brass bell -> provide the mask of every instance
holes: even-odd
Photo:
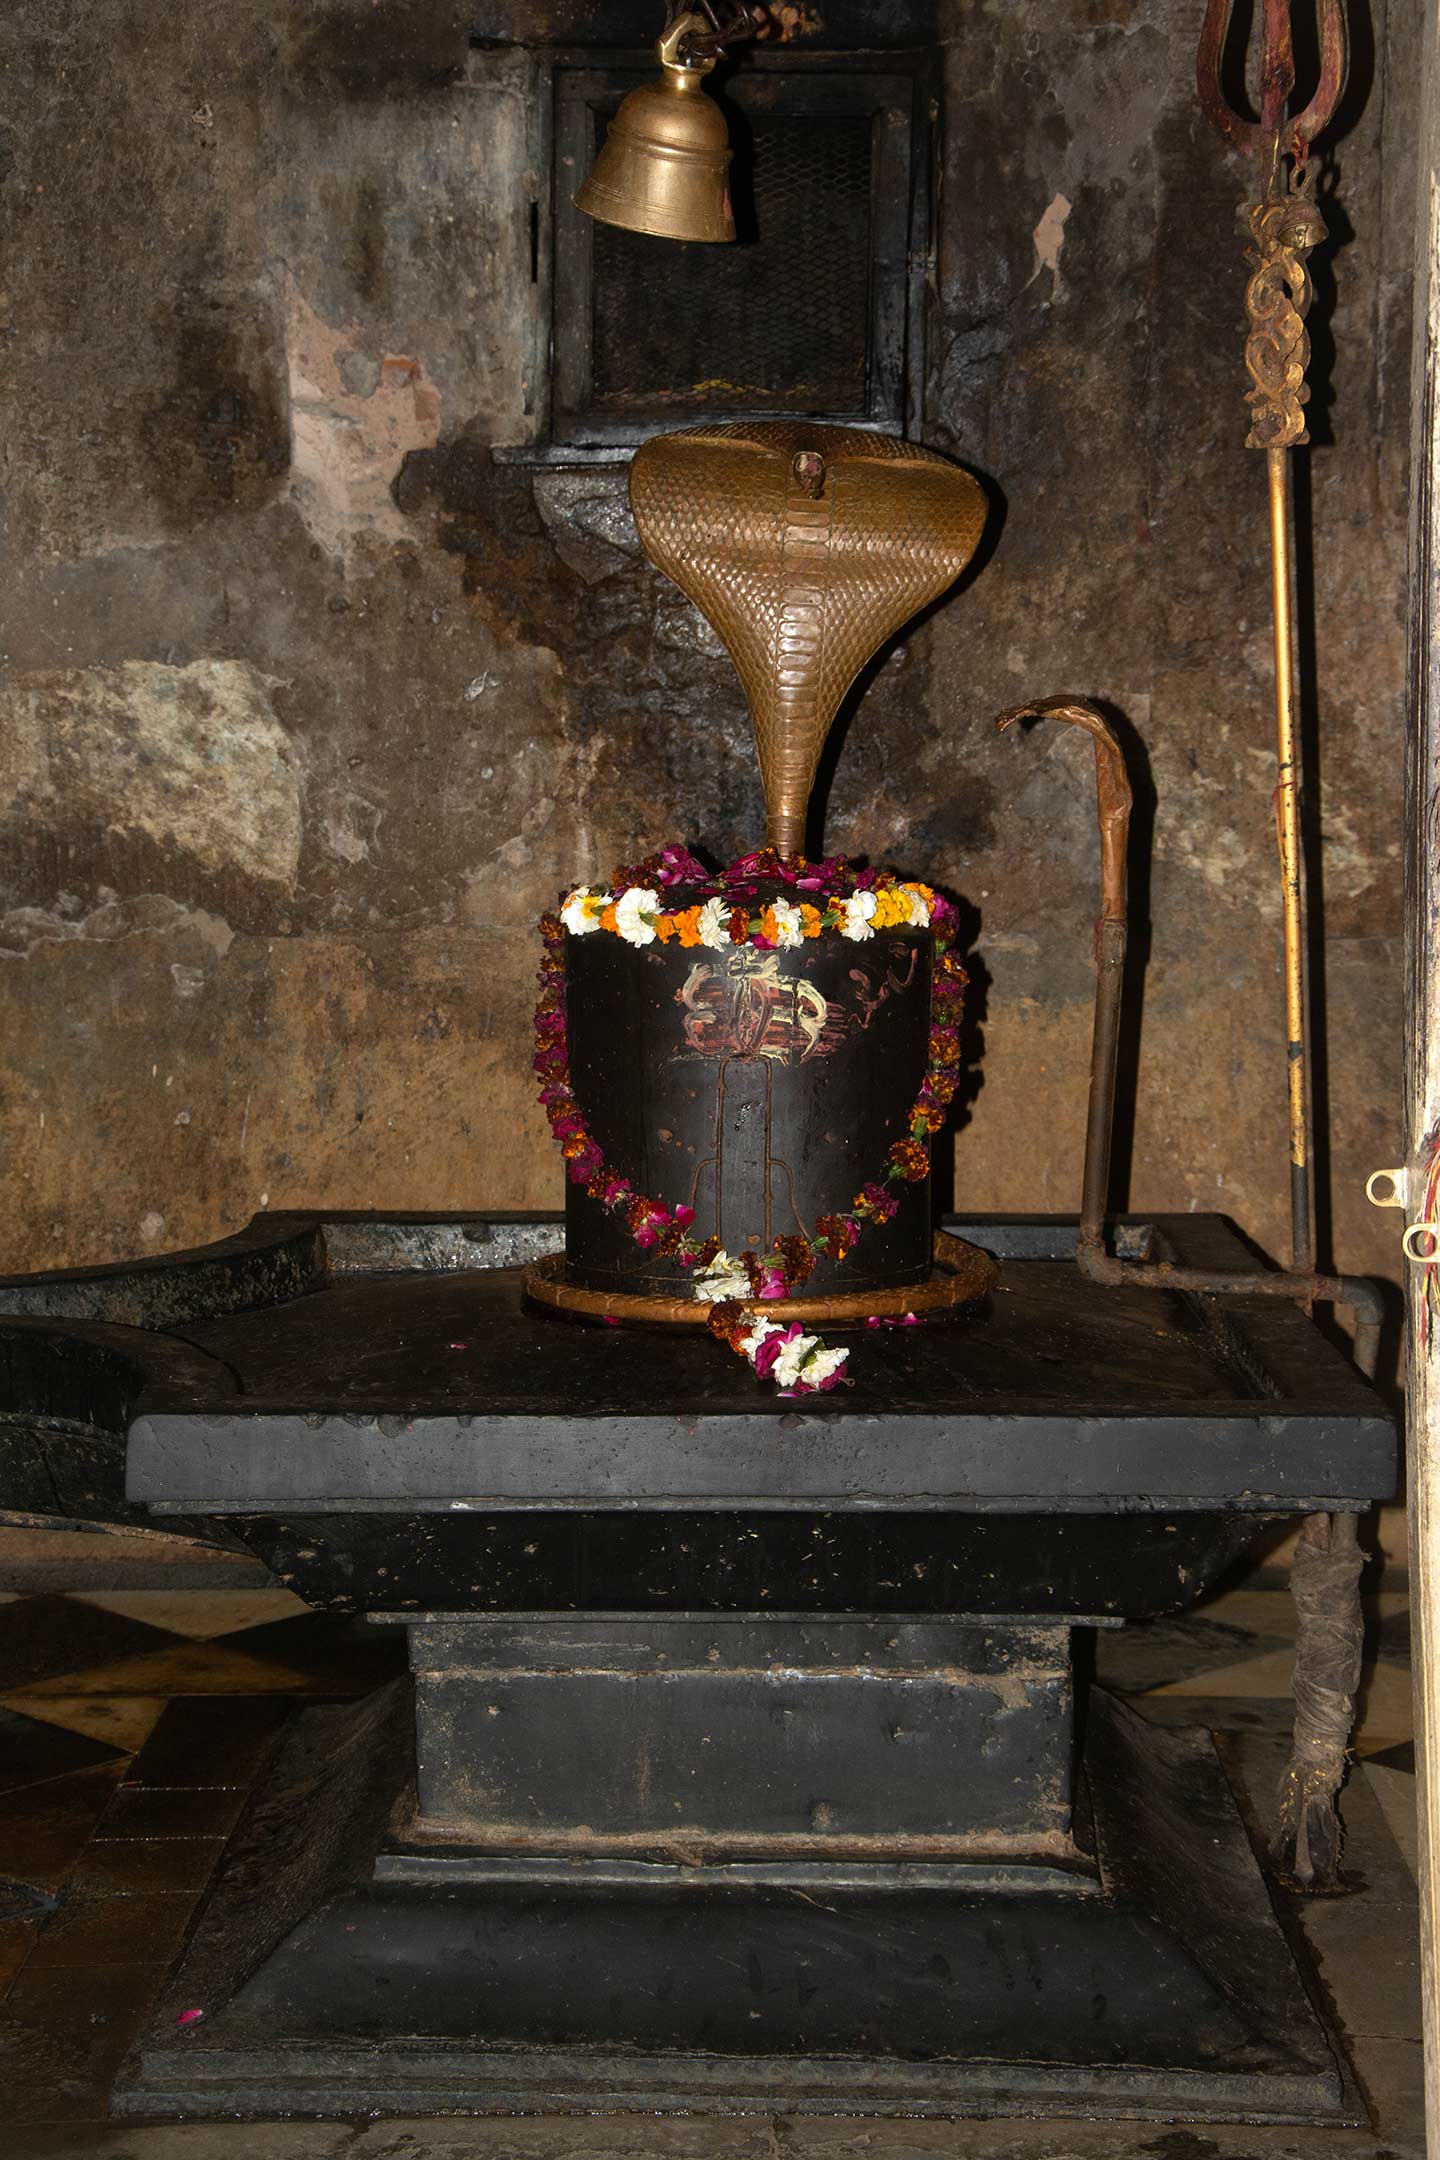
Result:
[[[598,220],[639,232],[677,240],[734,241],[735,232],[727,181],[731,153],[725,116],[702,89],[703,79],[715,66],[714,55],[682,61],[679,49],[689,33],[705,33],[709,27],[699,14],[683,14],[670,24],[655,48],[663,71],[659,83],[644,84],[627,95],[611,122],[595,165],[575,198],[577,208]]]

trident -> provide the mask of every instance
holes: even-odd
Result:
[[[1287,111],[1296,82],[1289,0],[1262,0],[1259,121],[1247,121],[1230,106],[1221,87],[1221,62],[1234,0],[1208,0],[1197,60],[1197,88],[1202,109],[1225,141],[1260,165],[1262,198],[1248,208],[1253,270],[1246,290],[1249,429],[1245,445],[1266,455],[1273,608],[1277,780],[1275,806],[1282,886],[1290,1171],[1292,1271],[1309,1275],[1314,1269],[1302,858],[1300,842],[1291,451],[1308,440],[1304,414],[1309,343],[1305,322],[1312,294],[1306,258],[1327,233],[1316,202],[1310,147],[1334,115],[1347,78],[1348,44],[1344,0],[1315,0],[1321,66],[1314,94],[1298,115]],[[1284,1879],[1312,1892],[1339,1886],[1341,1829],[1333,1801],[1344,1775],[1363,1642],[1358,1587],[1362,1559],[1354,1514],[1308,1516],[1302,1528],[1291,1579],[1297,1611],[1294,1739],[1281,1787],[1272,1861]],[[1373,1373],[1378,1330],[1357,1330],[1356,1358]]]
[[[1321,73],[1312,99],[1298,115],[1288,115],[1296,74],[1288,0],[1262,0],[1259,121],[1248,121],[1231,107],[1221,87],[1221,62],[1234,0],[1208,0],[1197,60],[1197,86],[1201,107],[1226,142],[1260,163],[1263,197],[1248,209],[1254,270],[1246,290],[1250,423],[1246,446],[1266,453],[1273,595],[1275,704],[1278,775],[1275,801],[1282,884],[1290,1159],[1292,1268],[1306,1274],[1314,1269],[1305,980],[1303,875],[1298,816],[1299,780],[1294,609],[1292,447],[1309,441],[1304,419],[1309,342],[1305,322],[1312,294],[1306,258],[1327,233],[1316,202],[1310,148],[1336,111],[1347,73],[1348,42],[1343,0],[1316,0]]]

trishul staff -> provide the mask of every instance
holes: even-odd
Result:
[[[1292,1274],[1312,1275],[1315,1267],[1306,985],[1304,872],[1300,828],[1292,451],[1309,440],[1305,420],[1309,344],[1306,322],[1312,291],[1306,260],[1327,231],[1316,202],[1312,145],[1335,113],[1347,77],[1348,47],[1344,0],[1315,0],[1321,66],[1314,94],[1300,113],[1289,114],[1295,71],[1288,0],[1262,0],[1259,120],[1250,122],[1232,110],[1221,89],[1221,61],[1233,0],[1208,0],[1197,65],[1200,105],[1227,143],[1258,162],[1262,195],[1248,210],[1254,268],[1246,290],[1250,425],[1245,445],[1266,455],[1273,606],[1277,780],[1275,803],[1282,886],[1290,1181]],[[1339,1881],[1340,1827],[1333,1800],[1344,1773],[1363,1643],[1357,1584],[1362,1563],[1353,1514],[1306,1518],[1291,1575],[1297,1615],[1294,1742],[1282,1786],[1274,1860],[1282,1875],[1308,1890],[1333,1888]],[[1378,1330],[1357,1330],[1357,1359],[1373,1372]]]
[[[1310,1273],[1315,1265],[1304,936],[1304,876],[1299,824],[1300,768],[1297,711],[1292,449],[1309,441],[1305,420],[1309,343],[1305,320],[1313,293],[1306,259],[1328,233],[1316,202],[1311,146],[1335,112],[1347,74],[1348,46],[1343,0],[1316,0],[1322,69],[1315,93],[1300,115],[1287,115],[1296,77],[1287,0],[1263,0],[1259,121],[1246,121],[1231,108],[1221,90],[1220,65],[1234,0],[1208,0],[1197,64],[1197,85],[1202,108],[1225,140],[1260,164],[1264,194],[1248,211],[1254,269],[1246,291],[1248,330],[1244,360],[1253,384],[1244,396],[1251,409],[1246,447],[1266,453],[1274,627],[1274,674],[1277,763],[1276,815],[1282,880],[1287,1070],[1290,1146],[1291,1264],[1296,1273]]]

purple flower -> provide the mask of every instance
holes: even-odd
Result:
[[[598,1147],[592,1142],[577,1155],[568,1161],[567,1174],[571,1182],[578,1184],[587,1184],[603,1167],[603,1157]]]
[[[663,885],[704,883],[709,875],[704,866],[682,846],[672,844],[662,849],[657,877]]]
[[[888,1222],[898,1214],[899,1202],[880,1185],[872,1181],[862,1185],[862,1196],[878,1220]]]
[[[789,1339],[789,1335],[776,1332],[768,1336],[755,1352],[753,1360],[754,1369],[758,1377],[768,1379],[784,1343]]]

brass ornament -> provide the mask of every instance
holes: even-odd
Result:
[[[731,152],[725,116],[701,86],[716,57],[680,58],[686,37],[709,29],[704,17],[683,13],[669,26],[655,48],[662,70],[660,81],[630,91],[611,121],[596,163],[574,199],[577,209],[604,222],[650,235],[684,241],[727,242],[736,238],[727,181]]]
[[[767,807],[769,841],[784,855],[803,852],[809,798],[821,750],[844,695],[881,645],[960,576],[977,547],[987,515],[983,490],[969,474],[932,452],[893,436],[832,425],[778,421],[705,425],[650,439],[635,453],[629,499],[650,559],[693,601],[724,643],[739,673],[750,707]]]
[[[870,1318],[960,1310],[991,1291],[999,1277],[999,1264],[986,1252],[944,1232],[934,1233],[932,1274],[924,1281],[883,1289],[790,1295],[782,1304],[757,1300],[740,1300],[743,1309],[755,1319],[784,1317],[785,1321],[862,1329]],[[547,1308],[579,1317],[643,1322],[651,1325],[693,1327],[707,1324],[713,1305],[692,1296],[593,1290],[567,1280],[564,1256],[556,1253],[528,1265],[522,1284],[528,1300]]]
[[[1308,254],[1327,237],[1327,228],[1314,197],[1314,168],[1308,164],[1295,168],[1288,185],[1276,172],[1263,200],[1249,209],[1248,220],[1255,245],[1248,258],[1257,265],[1245,291],[1249,331],[1244,360],[1253,384],[1245,399],[1252,409],[1247,448],[1278,449],[1309,441],[1302,408],[1310,396],[1305,378],[1310,352],[1306,321],[1313,290],[1307,263]]]

